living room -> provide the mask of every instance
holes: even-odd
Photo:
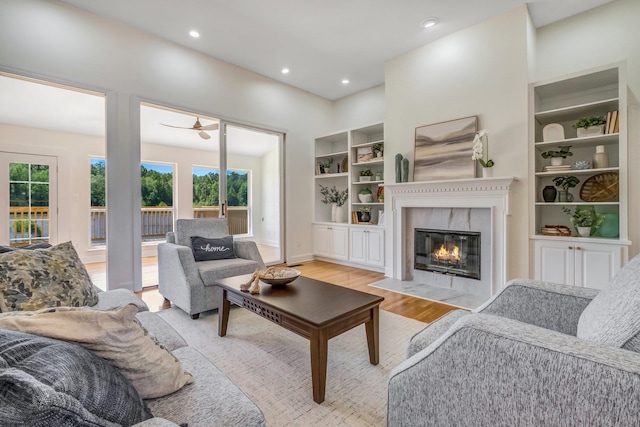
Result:
[[[0,6],[0,71],[106,93],[106,158],[112,172],[108,176],[108,200],[108,213],[119,221],[108,229],[107,246],[108,289],[141,290],[141,244],[138,201],[141,146],[139,131],[140,102],[144,100],[285,133],[284,258],[291,265],[313,260],[312,224],[314,215],[313,140],[322,135],[384,122],[385,151],[391,159],[397,152],[413,160],[416,127],[477,115],[480,129],[489,129],[495,177],[514,177],[509,197],[511,209],[506,224],[505,279],[534,278],[534,255],[530,238],[534,232],[532,203],[534,188],[530,172],[529,85],[623,62],[628,90],[628,183],[640,182],[640,173],[631,160],[638,158],[640,71],[639,31],[635,22],[640,6],[636,0],[617,0],[536,29],[525,4],[511,9],[386,61],[383,83],[337,99],[327,99],[117,22],[58,1],[6,0]],[[639,252],[640,228],[632,219],[640,212],[640,204],[629,184],[628,205],[628,260]],[[385,226],[386,267],[392,265],[394,228],[390,221]],[[73,178],[63,171],[74,166],[60,163],[60,186],[69,185]],[[20,151],[19,143],[0,139],[0,151]],[[384,162],[385,181],[392,184],[395,173],[393,162]],[[73,240],[70,225],[60,227],[58,242]]]

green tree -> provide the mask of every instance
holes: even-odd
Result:
[[[207,174],[199,176],[194,174],[193,177],[193,207],[210,206],[217,206],[219,203],[219,174],[217,171],[213,171]]]
[[[173,206],[173,173],[163,173],[147,168],[143,165],[141,165],[141,182],[142,206]]]
[[[92,161],[91,168],[91,206],[106,206],[105,187],[106,169],[106,165],[104,160],[97,162]]]

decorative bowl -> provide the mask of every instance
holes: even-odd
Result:
[[[574,169],[576,170],[580,170],[591,169],[591,162],[582,160],[574,163]]]
[[[271,267],[259,272],[258,275],[259,279],[264,282],[271,285],[285,285],[293,281],[298,278],[302,273],[298,270],[286,267],[282,268]]]

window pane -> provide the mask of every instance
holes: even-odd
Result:
[[[29,177],[28,178],[29,173],[28,164],[18,163],[10,163],[10,181],[28,181]]]
[[[49,184],[31,184],[31,207],[45,207],[49,206]]]
[[[29,190],[29,185],[25,183],[10,183],[10,207],[29,207],[29,195],[28,188]]]
[[[142,208],[141,212],[142,218],[142,237],[143,241],[164,239],[167,232],[173,231],[173,166],[148,163],[141,164],[141,180]]]
[[[248,172],[227,171],[227,198],[229,206],[247,206],[248,194]]]
[[[31,182],[49,182],[49,165],[41,165],[31,164]]]
[[[219,204],[219,169],[203,168],[193,168],[193,195],[192,197],[193,207],[217,207]]]
[[[106,206],[105,197],[106,162],[102,159],[90,159],[91,165],[90,173],[91,185],[91,206],[97,206],[102,207]]]

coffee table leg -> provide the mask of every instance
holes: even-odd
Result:
[[[312,376],[313,398],[316,403],[322,403],[325,398],[326,377],[328,349],[328,339],[326,330],[320,329],[311,331],[310,343],[311,365]]]
[[[219,288],[219,306],[218,310],[219,314],[218,329],[218,336],[226,336],[229,315],[230,309],[230,302],[227,298],[227,291],[220,287]]]
[[[371,364],[376,365],[379,363],[379,308],[380,307],[376,306],[371,309],[371,320],[365,323],[368,346],[370,361]]]

